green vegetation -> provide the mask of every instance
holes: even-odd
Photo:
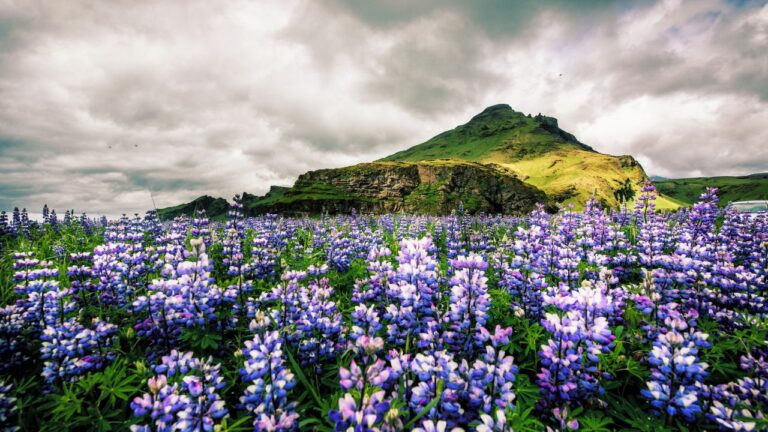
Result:
[[[559,128],[556,119],[539,115],[533,117],[514,111],[509,105],[496,105],[488,108],[465,124],[438,135],[426,142],[382,159],[388,161],[413,161],[449,158],[494,164],[507,169],[525,182],[541,189],[557,202],[581,208],[592,195],[605,204],[616,207],[637,193],[647,177],[641,166],[630,156],[613,156],[600,153],[581,143],[572,135]],[[677,204],[672,200],[661,199],[668,208],[676,208]]]
[[[313,182],[283,191],[279,194],[271,195],[254,201],[250,203],[249,208],[255,208],[259,206],[265,206],[277,204],[288,204],[299,201],[308,200],[350,200],[359,198],[344,191],[333,185],[319,182]]]
[[[229,208],[229,204],[226,199],[222,198],[205,195],[197,198],[191,202],[171,207],[156,210],[158,217],[162,219],[172,219],[181,215],[192,216],[197,210],[204,210],[209,218],[216,219],[223,219],[226,215]]]
[[[481,162],[493,159],[503,163],[542,155],[552,151],[563,149],[576,149],[594,151],[589,147],[577,141],[575,137],[559,129],[555,119],[543,116],[530,117],[514,110],[507,105],[496,105],[488,108],[465,124],[440,134],[423,143],[381,159],[385,161],[418,161],[448,158]]]
[[[768,172],[746,176],[730,177],[731,176],[690,178],[678,179],[667,179],[653,182],[659,191],[686,205],[690,205],[696,202],[701,194],[705,192],[707,187],[717,187],[719,190],[718,194],[720,198],[719,205],[724,206],[733,201],[760,200],[768,200]]]

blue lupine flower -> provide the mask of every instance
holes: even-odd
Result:
[[[218,392],[226,385],[220,374],[220,365],[211,363],[211,359],[203,360],[193,357],[192,353],[181,353],[174,350],[168,355],[162,357],[162,363],[153,368],[158,375],[148,379],[149,392],[135,398],[130,404],[135,416],[143,418],[149,416],[148,424],[130,426],[133,432],[214,431],[219,420],[229,415],[228,411]]]
[[[244,362],[243,367],[240,371],[242,381],[247,385],[244,396],[239,399],[243,405],[255,419],[254,424],[255,430],[265,430],[284,431],[295,430],[298,425],[298,415],[296,411],[296,402],[289,401],[288,394],[295,385],[294,374],[286,367],[282,349],[283,340],[279,332],[265,330],[269,325],[268,319],[260,321],[251,321],[251,329],[256,333],[253,339],[245,342],[245,347],[242,351]]]
[[[6,432],[12,432],[17,431],[21,428],[14,425],[16,418],[16,413],[17,409],[16,398],[11,396],[12,386],[0,380],[0,429]]]
[[[110,348],[112,344],[111,338],[117,331],[117,327],[113,324],[95,318],[88,328],[73,319],[68,320],[60,324],[47,326],[42,333],[41,359],[44,361],[42,375],[47,383],[51,384],[57,381],[72,382],[77,380],[88,372],[101,369],[114,359],[115,354]]]

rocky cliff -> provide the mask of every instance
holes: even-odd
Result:
[[[312,171],[299,176],[293,187],[278,194],[248,200],[244,204],[250,213],[282,212],[299,213],[347,213],[352,211],[377,213],[400,212],[431,214],[448,214],[457,208],[460,202],[468,213],[486,212],[491,213],[520,214],[528,213],[537,203],[547,203],[547,196],[540,190],[524,183],[509,173],[491,166],[477,163],[448,160],[438,160],[425,162],[378,162],[361,164],[343,168]]]

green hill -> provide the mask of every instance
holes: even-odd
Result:
[[[571,203],[580,209],[592,194],[608,206],[618,206],[622,200],[632,200],[648,177],[639,163],[630,156],[614,156],[600,153],[579,141],[571,134],[560,129],[555,118],[540,115],[532,116],[515,111],[508,104],[490,106],[466,123],[436,136],[425,142],[382,159],[384,161],[420,161],[447,158],[495,164],[511,172],[524,182],[542,189],[554,200],[561,203]],[[672,200],[662,199],[661,207],[677,207]]]
[[[724,206],[733,201],[762,200],[768,200],[768,173],[760,173],[746,176],[726,176],[671,179],[666,179],[653,182],[660,192],[681,202],[685,205],[690,205],[696,202],[701,194],[705,192],[707,187],[715,187],[719,189],[718,195],[720,199],[719,205]]]
[[[423,143],[381,159],[391,161],[416,161],[446,158],[477,161],[496,159],[500,156],[507,162],[529,158],[564,149],[576,149],[593,152],[592,148],[581,143],[572,135],[558,128],[556,119],[540,115],[532,117],[513,110],[509,105],[501,104],[489,107],[465,124],[440,134]]]
[[[222,218],[227,214],[229,208],[229,204],[225,198],[213,197],[205,195],[197,198],[191,202],[167,208],[158,209],[157,214],[159,218],[164,220],[171,219],[182,215],[191,216],[198,210],[205,210],[208,217],[213,219]]]

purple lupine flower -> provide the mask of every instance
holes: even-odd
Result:
[[[679,316],[668,316],[664,322],[667,332],[659,333],[649,354],[648,361],[652,367],[651,376],[646,389],[642,390],[642,395],[650,401],[652,409],[657,413],[670,417],[681,416],[685,421],[692,422],[702,411],[703,392],[705,388],[703,381],[707,374],[708,365],[698,360],[698,349],[709,347],[708,335],[695,330],[686,320]]]
[[[390,284],[386,294],[391,302],[387,307],[383,316],[389,323],[387,329],[389,342],[398,345],[404,345],[410,340],[415,340],[416,336],[428,327],[428,323],[436,319],[437,312],[435,308],[441,297],[438,284],[437,263],[431,253],[433,246],[431,238],[427,237],[419,240],[403,240],[400,244],[400,250],[397,258],[399,265],[395,278],[395,282]]]
[[[0,373],[5,373],[21,365],[29,359],[24,349],[26,342],[23,332],[28,326],[28,322],[25,318],[26,312],[23,301],[20,301],[16,304],[0,307]]]
[[[158,375],[148,379],[149,392],[134,398],[131,404],[134,416],[146,419],[149,415],[149,423],[131,426],[132,431],[149,431],[166,432],[183,431],[187,432],[200,431],[212,431],[220,420],[228,415],[228,411],[218,392],[226,385],[220,374],[220,365],[211,363],[211,359],[203,360],[193,357],[193,353],[182,353],[174,350],[168,355],[162,357],[162,363],[153,368]]]
[[[352,303],[379,303],[384,301],[384,294],[388,285],[394,281],[395,273],[392,264],[388,261],[392,253],[388,248],[373,246],[370,250],[367,257],[369,278],[356,282],[354,288],[352,298]]]
[[[446,319],[450,326],[450,330],[446,336],[447,342],[453,351],[467,357],[472,358],[476,348],[482,344],[478,337],[488,319],[487,315],[490,304],[490,297],[487,291],[487,279],[484,274],[488,265],[479,255],[473,254],[468,257],[461,256],[457,259],[452,261],[452,265],[455,270],[454,274],[450,281],[451,289],[449,310]]]
[[[7,384],[3,381],[0,381],[0,427],[3,431],[10,432],[18,431],[20,427],[14,425],[16,418],[16,413],[17,409],[16,398],[11,396],[12,385]]]
[[[390,402],[384,399],[386,393],[382,390],[369,394],[363,394],[361,398],[356,400],[350,393],[346,393],[338,402],[339,410],[330,410],[328,415],[330,419],[335,425],[334,430],[339,432],[344,431],[351,430],[363,432],[375,432],[381,430],[381,426],[385,419],[385,414],[390,410]]]
[[[115,353],[110,349],[112,344],[112,336],[118,331],[115,325],[96,318],[88,328],[73,319],[68,320],[60,324],[48,325],[42,333],[41,359],[44,361],[42,375],[45,381],[50,385],[58,381],[67,382],[73,382],[79,379],[88,372],[101,369],[114,359]]]
[[[501,346],[508,344],[512,328],[503,329],[499,325],[492,336],[483,328],[483,334],[481,338],[490,342],[485,348],[485,353],[475,360],[469,371],[469,403],[470,407],[477,409],[486,414],[492,414],[496,409],[505,410],[513,407],[515,397],[513,385],[517,371],[513,357],[505,353]]]
[[[341,350],[345,343],[342,331],[341,315],[335,303],[331,298],[334,290],[330,287],[328,279],[324,278],[318,281],[312,280],[306,288],[302,287],[299,291],[299,301],[302,306],[295,318],[295,328],[288,338],[292,344],[298,346],[300,362],[304,366],[315,365],[317,371],[320,372],[323,361],[333,357]]]
[[[278,331],[266,331],[270,321],[266,317],[261,321],[255,320],[251,322],[251,330],[256,333],[253,339],[245,342],[245,348],[241,351],[244,361],[243,368],[239,370],[243,381],[247,386],[245,393],[240,399],[243,405],[254,418],[254,430],[291,431],[298,427],[298,415],[296,411],[296,402],[289,402],[288,394],[295,385],[295,379],[293,373],[286,367],[282,351],[282,338]]]

